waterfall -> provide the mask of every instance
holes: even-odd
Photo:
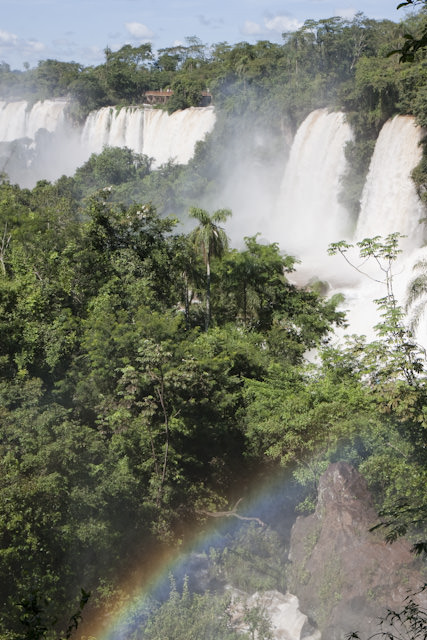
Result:
[[[377,140],[361,201],[361,211],[353,239],[348,215],[339,202],[340,178],[345,168],[344,144],[353,136],[343,113],[329,113],[325,110],[318,110],[311,113],[301,125],[295,137],[282,183],[279,204],[274,221],[274,233],[270,233],[271,239],[277,240],[285,251],[303,259],[294,279],[297,284],[303,284],[314,277],[330,282],[333,292],[342,292],[345,296],[344,308],[348,311],[348,318],[352,331],[374,337],[373,327],[379,322],[378,311],[373,301],[385,295],[385,287],[351,269],[340,256],[329,258],[326,251],[329,243],[342,239],[352,242],[377,235],[384,236],[397,231],[407,237],[401,244],[404,251],[395,269],[394,290],[400,304],[405,304],[407,286],[413,277],[412,267],[423,243],[423,229],[418,222],[425,216],[424,207],[417,195],[411,176],[412,171],[423,155],[419,145],[423,133],[410,116],[396,116],[385,124]],[[370,277],[381,280],[384,274],[375,272],[377,266],[369,261],[362,266]],[[427,336],[425,327],[417,336],[425,346]],[[356,250],[350,257],[354,264],[361,265]]]
[[[411,176],[411,172],[421,159],[422,151],[420,145],[422,130],[415,125],[414,118],[407,116],[396,116],[384,124],[376,143],[361,201],[361,211],[356,231],[356,240],[378,235],[385,236],[391,233],[398,232],[408,237],[402,244],[407,250],[421,246],[423,239],[423,233],[419,221],[425,214],[423,206],[418,197]]]
[[[340,187],[340,179],[345,167],[345,145],[353,136],[342,112],[328,112],[325,108],[311,113],[300,126],[295,137],[282,184],[278,211],[276,215],[280,217],[281,235],[280,241],[285,250],[301,257],[325,256],[328,243],[348,237],[350,225],[349,215],[338,199]]]
[[[408,285],[414,276],[413,266],[423,251],[418,248],[423,245],[424,228],[420,224],[420,219],[425,216],[425,209],[417,194],[411,175],[412,170],[420,161],[422,154],[420,143],[422,132],[415,124],[414,118],[407,116],[396,116],[384,124],[376,143],[361,200],[361,211],[355,233],[355,241],[359,241],[367,237],[383,236],[396,232],[407,236],[398,243],[403,251],[393,269],[393,289],[399,304],[404,307],[406,302]],[[385,296],[385,285],[376,283],[364,276],[360,276],[358,283],[345,291],[349,311],[348,318],[353,332],[364,333],[370,338],[374,337],[373,327],[380,320],[378,310],[373,301]],[[373,260],[363,264],[363,271],[373,278],[383,281],[384,275]],[[420,344],[427,347],[427,336],[424,318],[416,337]]]
[[[178,111],[170,115],[158,109],[146,108],[144,112],[144,133],[143,153],[156,159],[156,166],[174,158],[180,163],[187,163],[194,154],[196,143],[205,137],[208,132],[212,131],[215,121],[214,107],[192,107],[182,111]]]
[[[0,102],[0,142],[8,142],[25,137],[34,139],[38,130],[44,129],[50,132],[56,132],[64,123],[64,110],[67,104],[67,100],[47,100],[36,102],[30,109],[27,101],[21,101],[9,103],[5,102]]]
[[[215,115],[213,107],[191,108],[169,114],[162,110],[149,107],[129,107],[118,110],[112,107],[106,107],[89,115],[86,121],[82,134],[82,146],[90,153],[100,153],[104,146],[128,147],[138,153],[142,153],[154,158],[156,167],[172,159],[180,163],[186,163],[190,160],[194,153],[196,143],[212,130],[215,122]]]
[[[187,163],[194,154],[196,143],[213,129],[215,121],[214,107],[191,108],[168,115],[167,112],[147,106],[122,108],[106,107],[90,113],[81,129],[74,126],[67,120],[65,114],[66,100],[47,100],[30,105],[25,101],[8,103],[0,101],[0,171],[5,170],[12,180],[31,188],[39,178],[54,180],[64,174],[70,175],[89,158],[92,153],[100,153],[105,146],[126,147],[153,158],[155,168],[171,159],[179,163]],[[19,141],[18,147],[14,141]]]
[[[138,153],[143,153],[144,109],[135,107],[129,107],[118,110],[113,107],[105,107],[89,114],[84,126],[81,138],[82,149],[85,149],[87,156],[93,153],[100,153],[105,146],[120,147],[127,147]]]

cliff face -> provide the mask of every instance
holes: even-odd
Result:
[[[320,480],[317,507],[315,513],[307,517],[299,517],[293,527],[291,536],[290,559],[291,563],[289,589],[298,596],[302,608],[322,631],[322,638],[329,640],[341,640],[351,630],[369,634],[378,631],[378,617],[383,614],[386,608],[399,609],[409,592],[417,592],[423,581],[417,568],[418,562],[410,551],[410,545],[404,540],[400,540],[391,545],[384,543],[381,532],[369,532],[369,528],[377,522],[377,515],[373,507],[372,500],[363,478],[355,469],[346,463],[340,462],[331,465]]]

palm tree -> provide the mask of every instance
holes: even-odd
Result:
[[[211,272],[210,265],[211,257],[221,257],[224,253],[228,246],[228,239],[223,228],[218,226],[218,223],[223,222],[233,213],[228,209],[220,209],[214,212],[210,215],[206,210],[200,208],[192,207],[189,212],[190,217],[195,218],[200,224],[191,232],[190,236],[196,247],[202,254],[206,267],[206,302],[205,331],[209,328],[211,312],[210,291]]]

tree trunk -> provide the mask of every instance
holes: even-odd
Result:
[[[210,258],[208,254],[206,265],[206,307],[205,324],[205,328],[206,332],[209,329],[211,312],[210,295],[210,282],[211,278],[210,267]]]

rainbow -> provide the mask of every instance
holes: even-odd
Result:
[[[137,630],[147,618],[155,603],[166,599],[170,590],[170,578],[173,577],[179,587],[186,575],[190,576],[194,569],[195,554],[206,554],[213,548],[220,550],[226,546],[232,534],[243,525],[242,521],[231,518],[222,518],[219,524],[219,519],[215,519],[215,523],[194,535],[186,546],[178,546],[151,559],[150,566],[132,570],[132,575],[124,578],[117,590],[120,595],[116,601],[94,615],[92,619],[85,620],[81,628],[82,632],[80,637],[88,640],[123,640]],[[291,488],[291,483],[282,474],[268,481],[267,485],[248,500],[248,508],[241,514],[248,518],[261,519],[268,525],[273,523],[278,513],[286,504],[290,506],[295,504],[295,492]]]

